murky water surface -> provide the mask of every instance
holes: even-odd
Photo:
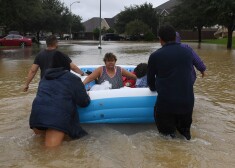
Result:
[[[194,89],[196,98],[193,116],[192,133],[192,141],[186,141],[180,136],[174,140],[160,136],[154,124],[126,124],[118,125],[98,124],[82,125],[89,132],[89,136],[75,141],[66,140],[61,147],[52,150],[44,149],[43,144],[42,137],[35,136],[29,128],[28,123],[32,100],[35,96],[39,78],[39,72],[32,82],[27,93],[21,92],[29,69],[36,55],[44,46],[21,49],[16,48],[0,49],[0,167],[22,167],[26,168],[37,167],[59,168],[66,167],[109,168],[135,168],[139,167],[148,168],[153,168],[157,167],[164,168],[200,167],[211,168],[231,168],[235,167],[235,78],[235,50],[227,51],[224,46],[210,45],[202,44],[199,50],[196,44],[190,44],[201,57],[207,66],[207,74],[206,78],[201,78],[199,73]],[[97,49],[97,44],[93,42],[80,42],[76,44],[65,44],[61,42],[59,49],[70,55],[73,62],[79,65],[94,64],[103,64],[102,58],[106,52],[112,52],[116,54],[118,58],[117,64],[137,64],[141,62],[147,62],[150,53],[161,46],[157,43],[133,43],[119,42],[121,43],[107,42],[102,44],[102,50]]]

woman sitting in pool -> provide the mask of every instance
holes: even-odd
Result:
[[[106,81],[107,81],[112,85],[112,89],[117,89],[123,87],[123,83],[122,76],[125,76],[129,78],[136,79],[137,79],[136,75],[126,70],[125,69],[115,65],[117,60],[116,56],[112,53],[106,53],[103,60],[105,64],[105,66],[98,67],[97,69],[96,69],[83,81],[84,85],[96,79],[97,79],[97,83],[100,84]]]

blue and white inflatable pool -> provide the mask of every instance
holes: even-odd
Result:
[[[84,108],[78,107],[77,111],[79,114],[81,124],[82,123],[154,123],[154,105],[156,101],[157,93],[149,90],[149,88],[124,88],[119,89],[103,90],[92,91],[88,91],[91,99],[91,102],[89,106]],[[92,71],[100,65],[90,65],[85,66],[79,66],[81,70],[85,72]],[[132,72],[136,66],[118,65]],[[96,83],[92,82],[88,84],[87,83],[86,88],[89,88]],[[83,81],[85,77],[81,77]]]

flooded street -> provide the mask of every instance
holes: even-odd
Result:
[[[200,73],[197,72],[198,77],[194,86],[195,96],[195,103],[193,115],[193,122],[191,130],[192,134],[192,141],[187,141],[179,136],[174,140],[163,137],[159,134],[155,125],[151,124],[85,124],[81,126],[90,134],[82,139],[72,141],[67,140],[58,148],[49,150],[43,147],[43,138],[34,135],[28,123],[32,102],[36,94],[39,80],[39,72],[31,83],[27,94],[21,91],[26,80],[28,71],[31,66],[36,55],[45,45],[30,48],[0,49],[0,167],[33,168],[71,168],[75,167],[88,168],[180,168],[188,167],[193,168],[235,168],[235,126],[235,50],[226,51],[226,46],[221,46],[206,44],[202,44],[199,50],[196,44],[192,43],[191,45],[202,59],[207,67],[207,77],[201,78]],[[102,45],[102,50],[98,50],[98,44],[93,42],[79,42],[76,44],[70,44],[61,42],[58,49],[68,54],[75,64],[79,65],[94,64],[103,64],[103,57],[106,52],[113,52],[117,57],[117,64],[132,64],[136,65],[142,62],[147,62],[150,54],[161,46],[157,43],[104,42]]]

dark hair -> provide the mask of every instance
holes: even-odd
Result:
[[[146,75],[147,71],[147,63],[142,63],[138,64],[134,70],[135,74],[136,74],[137,78],[140,78]]]
[[[64,55],[61,53],[57,51],[54,55],[52,61],[52,68],[58,68],[62,67],[66,70],[69,70],[70,72],[70,62],[68,58]]]
[[[168,42],[175,41],[176,36],[176,32],[173,26],[172,26],[168,24],[161,26],[159,29],[158,35],[161,39],[162,40],[166,43]]]
[[[117,61],[117,60],[116,56],[112,53],[106,53],[103,59],[104,62],[108,61],[112,61],[113,60]]]
[[[56,44],[58,42],[56,36],[55,35],[51,35],[47,37],[46,42],[47,46],[52,46]]]

